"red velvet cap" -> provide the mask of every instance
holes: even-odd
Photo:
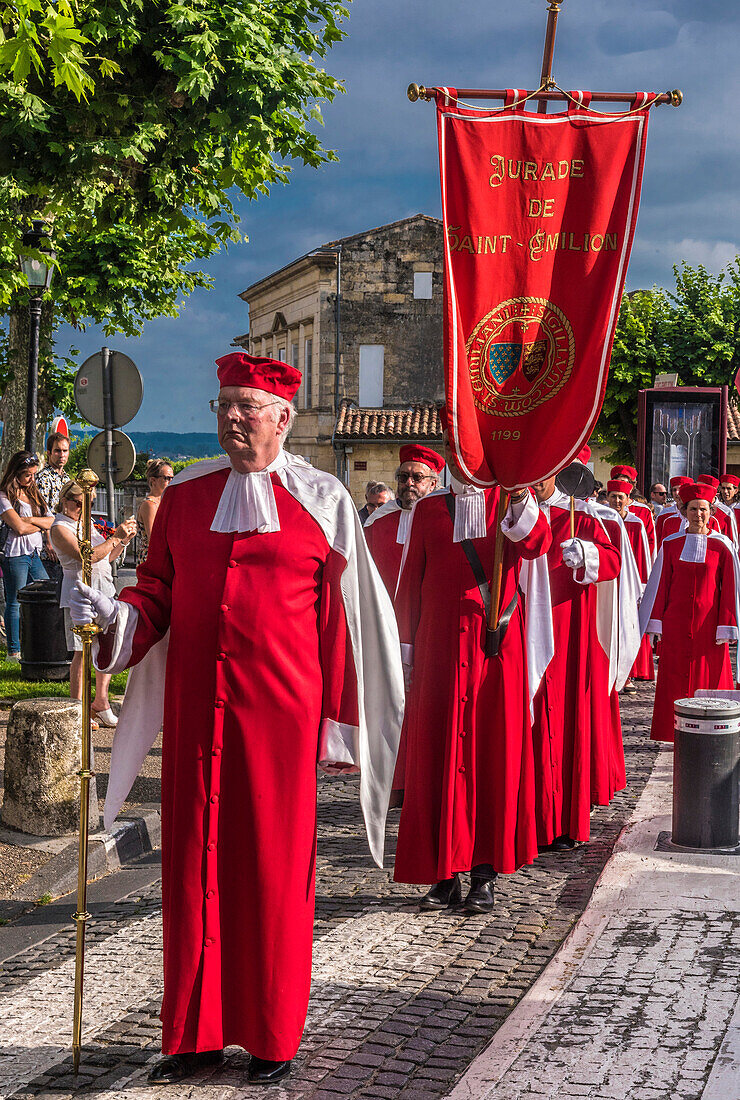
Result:
[[[634,483],[637,479],[637,471],[634,467],[623,465],[618,465],[611,468],[610,475],[612,479],[627,479]]]
[[[290,401],[298,390],[302,376],[301,372],[288,363],[268,358],[253,357],[244,352],[235,352],[216,360],[218,380],[221,387],[239,386],[256,388]]]
[[[399,462],[402,464],[409,461],[423,463],[436,472],[440,471],[444,468],[445,462],[444,458],[435,451],[429,448],[416,444],[406,444],[400,448],[399,455]]]
[[[729,474],[722,474],[720,480],[721,484],[730,484],[736,487],[740,486],[740,478],[735,475]]]
[[[691,483],[680,486],[679,493],[682,503],[686,504],[695,499],[705,500],[712,503],[716,491],[714,487],[705,483]]]
[[[711,475],[701,474],[697,479],[697,484],[701,484],[713,486],[715,490],[719,487],[720,481],[716,478]]]
[[[685,484],[693,484],[692,479],[688,477],[684,476],[678,476],[670,478],[670,488],[677,488]]]
[[[633,487],[632,483],[628,481],[614,479],[607,482],[607,492],[618,492],[626,494],[628,496],[631,494]]]
[[[590,447],[586,444],[584,446],[576,457],[576,460],[580,462],[584,465],[586,465],[590,459],[591,455],[591,451]]]

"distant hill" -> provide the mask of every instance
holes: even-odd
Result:
[[[132,440],[137,452],[148,452],[153,457],[165,457],[175,460],[185,458],[200,458],[219,454],[221,450],[216,433],[192,432],[194,433],[156,432],[133,432],[127,433]],[[76,438],[92,437],[97,434],[97,429],[91,428],[85,431],[72,428],[71,435]]]

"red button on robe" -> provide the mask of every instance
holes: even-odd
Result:
[[[674,742],[674,703],[676,699],[693,697],[697,689],[732,689],[734,685],[727,642],[738,638],[737,596],[733,554],[723,537],[711,534],[706,539],[705,561],[680,560],[692,551],[691,540],[702,537],[676,533],[665,538],[641,607],[641,623],[646,632],[661,634],[662,640],[651,732],[652,740]]]
[[[646,539],[640,519],[633,514],[633,505],[629,505],[629,514],[624,518],[625,527],[637,566],[640,578],[643,584],[647,583],[651,567],[650,559]],[[655,675],[652,648],[649,637],[643,636],[638,654],[630,674],[632,678],[643,681],[655,681]]]
[[[137,587],[123,590],[121,598],[139,611],[131,664],[135,664],[169,628],[162,767],[162,859],[164,946],[163,1052],[211,1050],[236,1043],[262,1059],[283,1060],[294,1056],[304,1027],[310,987],[316,839],[316,772],[319,726],[324,717],[353,727],[358,724],[355,674],[340,589],[345,560],[331,548],[318,524],[272,473],[271,477],[280,525],[280,532],[221,534],[209,530],[229,473],[224,469],[170,488],[159,506],[146,562],[139,567]]]
[[[548,557],[555,651],[535,697],[533,730],[537,803],[537,833],[539,845],[549,845],[556,836],[567,835],[578,841],[589,840],[592,797],[592,740],[610,728],[609,665],[597,635],[595,582],[613,580],[619,573],[621,556],[597,518],[577,509],[575,513],[575,536],[588,544],[587,567],[574,572],[562,562],[561,543],[571,538],[568,500],[558,493],[556,499],[565,503],[546,508],[553,535]]]
[[[411,530],[395,603],[402,649],[408,659],[413,651],[413,681],[407,701],[407,750],[405,799],[401,815],[394,877],[397,882],[431,884],[482,863],[491,863],[497,872],[512,872],[537,856],[534,804],[534,778],[523,611],[521,593],[498,656],[484,657],[486,618],[483,602],[470,565],[460,544],[453,543],[453,524],[446,502],[446,492],[422,498],[415,506]],[[530,499],[531,522],[516,543],[505,537],[500,609],[507,609],[517,589],[521,559],[537,557],[548,550],[552,537],[546,520]],[[488,579],[492,574],[498,489],[485,491],[487,538],[473,540]]]

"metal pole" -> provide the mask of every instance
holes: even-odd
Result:
[[[91,768],[91,648],[93,637],[100,631],[95,623],[73,628],[82,640],[82,736],[80,780],[80,815],[78,861],[77,909],[73,916],[76,926],[75,979],[73,1027],[73,1060],[74,1074],[78,1073],[80,1059],[86,922],[90,915],[86,909],[89,815],[89,783],[94,774]],[[91,469],[83,469],[76,481],[83,490],[80,548],[82,563],[82,581],[89,585],[91,581],[91,498],[99,479]]]
[[[336,303],[335,326],[335,352],[334,403],[335,423],[338,415],[340,402],[339,389],[341,358],[341,267],[342,249],[340,244],[336,250],[337,261],[336,274]],[[337,477],[343,481],[343,459],[344,453],[343,448],[336,456]]]
[[[110,523],[115,524],[114,473],[116,469],[112,431],[115,425],[114,416],[112,364],[112,352],[104,346],[101,350],[102,367],[105,459],[105,464],[107,507],[108,519]]]
[[[38,395],[38,379],[39,357],[40,327],[42,308],[42,297],[33,295],[29,300],[29,343],[26,416],[25,435],[25,449],[30,452],[34,452],[36,448],[36,430]]]
[[[540,82],[540,86],[547,85],[552,79],[552,73],[555,38],[558,16],[562,0],[551,0],[548,10],[548,14]],[[547,100],[539,100],[537,107],[537,113],[542,114],[547,113]]]
[[[457,88],[457,95],[459,101],[472,99],[504,101],[508,92],[503,89]],[[623,104],[630,106],[634,103],[636,92],[592,92],[591,103],[604,103]],[[437,95],[442,93],[442,89],[435,86],[426,86],[413,83],[407,87],[407,96],[410,101],[433,101]],[[649,105],[667,104],[678,108],[683,101],[683,94],[680,88],[650,96]],[[540,91],[533,94],[530,99],[538,102],[569,102],[568,97],[559,91]]]

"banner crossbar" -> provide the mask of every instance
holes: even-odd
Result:
[[[500,100],[505,101],[507,93],[506,89],[484,89],[456,88],[455,92],[458,99]],[[411,82],[407,90],[407,97],[412,103],[419,100],[434,101],[438,95],[445,95],[445,89],[441,87],[429,87]],[[632,104],[640,93],[632,92],[592,92],[590,102]],[[525,99],[545,102],[568,102],[571,97],[562,90],[554,88],[542,88],[526,95]],[[650,105],[667,104],[676,107],[680,106],[683,100],[682,90],[675,89],[651,96]]]

